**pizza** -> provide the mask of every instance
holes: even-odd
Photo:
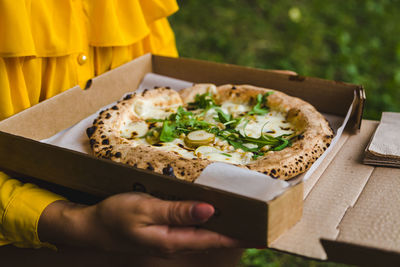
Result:
[[[230,85],[197,84],[178,92],[167,87],[157,88],[127,95],[115,105],[101,112],[87,131],[91,148],[97,157],[104,158],[192,182],[197,178],[206,166],[214,162],[223,162],[263,173],[272,177],[287,180],[307,170],[329,146],[333,137],[333,132],[326,119],[310,104],[300,99],[275,90],[246,85]]]

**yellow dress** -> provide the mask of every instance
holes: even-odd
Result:
[[[66,90],[78,84],[83,88],[87,80],[93,77],[149,52],[160,55],[177,56],[174,35],[166,18],[178,10],[176,0],[0,0],[0,120],[8,117],[41,101]],[[62,197],[31,184],[24,184],[0,172],[0,245],[11,244],[22,247],[38,247],[46,245],[39,240],[37,233],[37,225],[40,215],[46,206]]]

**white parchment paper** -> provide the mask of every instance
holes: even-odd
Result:
[[[328,114],[324,114],[336,134],[332,141],[330,146],[325,152],[311,167],[306,173],[288,181],[278,180],[264,174],[234,166],[229,164],[217,162],[207,166],[196,180],[195,183],[205,185],[249,197],[264,201],[268,201],[276,197],[284,192],[286,188],[310,177],[311,175],[336,144],[342,133],[350,115],[351,107],[345,118]],[[86,135],[86,129],[91,126],[93,121],[98,115],[100,111],[115,104],[116,103],[112,103],[102,109],[69,128],[64,130],[49,138],[41,141],[43,142],[77,151],[88,154],[92,154],[88,139]],[[192,83],[152,73],[148,73],[144,78],[137,91],[140,92],[144,90],[162,86],[164,87],[168,86],[177,91],[192,85]]]

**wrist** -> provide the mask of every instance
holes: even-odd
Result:
[[[54,202],[47,206],[40,217],[38,225],[38,235],[41,242],[47,242],[53,244],[57,244],[76,245],[81,244],[86,245],[83,239],[84,235],[81,234],[85,232],[84,228],[88,224],[85,222],[86,218],[85,213],[87,206],[82,205],[62,200]]]

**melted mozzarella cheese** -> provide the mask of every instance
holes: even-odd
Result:
[[[177,153],[183,157],[191,159],[196,157],[195,156],[194,151],[187,148],[185,148],[185,145],[183,140],[181,139],[174,139],[173,141],[164,143],[161,143],[161,146],[152,146],[155,148],[161,150],[169,151],[173,151]]]
[[[139,100],[135,103],[134,110],[138,117],[145,120],[148,119],[161,119],[165,118],[169,115],[176,112],[179,105],[170,106],[166,107],[161,106],[155,106],[152,101],[140,100]]]
[[[251,117],[249,121],[242,121],[236,128],[242,135],[246,135],[250,137],[257,138],[261,137],[261,131],[266,134],[270,135],[274,137],[294,133],[293,127],[291,123],[287,122],[283,113],[275,111],[271,111],[265,115],[255,115]]]
[[[221,105],[222,112],[223,111],[226,113],[231,114],[234,116],[247,112],[251,110],[251,107],[248,105],[238,104],[230,102],[226,102]]]
[[[144,121],[139,121],[135,122],[129,121],[123,121],[121,126],[120,129],[120,135],[125,138],[130,139],[137,137],[141,137],[145,135],[147,133],[148,129],[148,124]]]
[[[211,146],[199,146],[194,153],[197,157],[210,160],[213,161],[225,162],[233,164],[241,164],[245,165],[251,161],[252,153],[240,152],[227,149],[219,149],[215,147]]]

